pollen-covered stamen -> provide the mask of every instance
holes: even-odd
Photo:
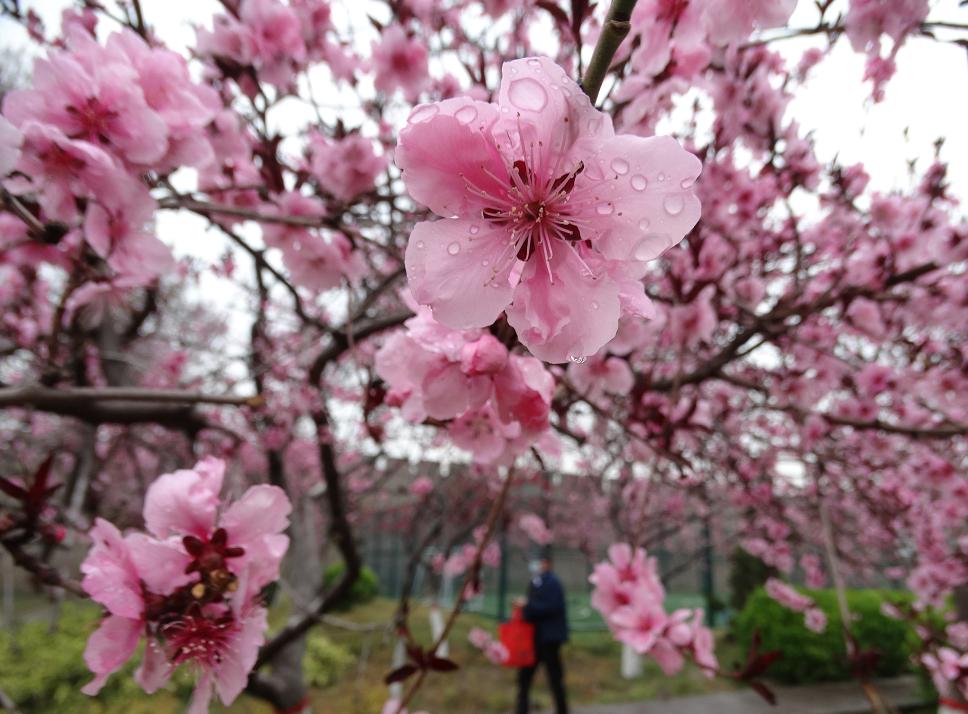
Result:
[[[191,612],[182,616],[162,626],[159,631],[166,643],[170,661],[176,665],[189,661],[193,661],[205,667],[211,667],[221,662],[225,652],[229,651],[238,626],[230,612],[216,617]]]
[[[584,163],[578,162],[572,170],[542,181],[533,168],[535,159],[532,151],[531,162],[519,158],[509,166],[506,180],[507,190],[501,200],[490,202],[482,211],[481,216],[490,223],[509,229],[510,244],[493,267],[495,275],[505,268],[511,258],[526,262],[537,254],[542,258],[551,277],[550,263],[554,255],[553,241],[562,241],[573,246],[582,240],[581,231],[582,221],[575,220],[569,205],[578,175],[584,170]],[[488,197],[488,193],[468,183],[483,199]]]

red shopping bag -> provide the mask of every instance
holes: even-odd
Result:
[[[522,609],[517,606],[513,609],[511,618],[508,622],[501,624],[498,629],[499,639],[508,652],[508,658],[501,664],[506,667],[519,668],[535,665],[534,633],[534,626],[523,619]]]

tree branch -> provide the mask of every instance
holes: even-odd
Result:
[[[637,0],[613,0],[608,13],[581,84],[583,91],[589,96],[593,105],[597,103],[597,98],[602,84],[617,50],[630,31],[630,18]]]

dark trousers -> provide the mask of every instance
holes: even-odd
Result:
[[[540,665],[544,665],[549,684],[555,703],[556,714],[567,714],[567,705],[563,679],[564,674],[560,654],[561,643],[536,643],[536,662],[534,666],[518,669],[518,690],[516,714],[528,714],[530,702],[530,690],[536,669]]]

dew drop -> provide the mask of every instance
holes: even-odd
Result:
[[[540,68],[541,64],[540,60],[539,60],[535,58],[531,58],[527,60],[527,64],[532,67],[539,68]]]
[[[511,103],[519,109],[536,112],[541,110],[547,105],[547,93],[543,86],[533,78],[522,78],[511,82],[508,92],[508,97]]]
[[[414,108],[409,117],[408,121],[411,123],[417,123],[426,122],[437,114],[440,108],[435,104],[424,104]]]
[[[423,241],[419,241],[415,244],[418,249],[422,249],[425,247],[425,243]]]
[[[455,256],[459,253],[461,248],[458,242],[453,242],[448,245],[447,251],[449,255]]]
[[[592,309],[594,310],[598,310],[599,308],[599,303],[596,301],[592,301],[590,304]]]
[[[624,175],[628,172],[629,168],[629,163],[624,159],[620,158],[616,158],[612,160],[611,165],[612,169],[619,175]]]
[[[469,229],[469,233],[473,235],[475,235],[479,232],[480,228],[478,225],[471,225]]]
[[[657,181],[661,183],[666,182],[667,178],[666,174],[660,172],[657,176]]]
[[[482,267],[487,267],[489,264],[489,260],[485,259],[484,258],[481,262]]]
[[[610,203],[600,203],[596,209],[598,214],[603,215],[610,215],[613,211],[613,205]]]
[[[684,178],[680,183],[681,189],[687,190],[693,187],[696,182],[696,178]]]
[[[577,364],[582,364],[586,362],[586,357],[582,356],[572,355],[568,357],[570,361]]]
[[[461,124],[469,124],[477,118],[478,113],[475,107],[468,105],[463,107],[462,107],[456,112],[454,116]]]
[[[585,173],[588,178],[596,181],[604,178],[604,173],[602,170],[600,165],[595,161],[590,161],[585,168]]]
[[[648,182],[645,176],[638,174],[632,176],[631,181],[632,188],[638,191],[643,191],[648,186]]]
[[[663,204],[665,211],[671,216],[677,216],[684,210],[684,201],[681,195],[674,194],[666,197]]]
[[[648,218],[644,218],[639,221],[638,227],[641,231],[646,231],[650,228],[651,224],[650,220]]]

